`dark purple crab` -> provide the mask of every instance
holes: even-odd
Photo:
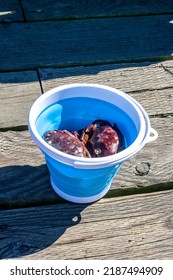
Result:
[[[124,138],[122,134],[115,123],[113,125],[109,122],[105,120],[95,120],[91,125],[87,126],[84,130],[80,130],[78,131],[80,139],[85,145],[91,156],[92,157],[101,157],[113,155],[120,151],[124,149]]]
[[[78,138],[78,133],[76,132],[70,132],[66,130],[49,130],[51,131],[47,131],[43,138],[46,142],[55,148],[65,153],[70,154],[75,156],[84,157],[90,157],[90,155],[87,149],[83,143]]]
[[[79,130],[70,132],[66,130],[57,130],[49,131],[44,135],[43,139],[49,144],[55,148],[61,151],[75,156],[84,157],[102,157],[111,155],[115,154],[123,149],[124,149],[124,138],[122,134],[115,123],[114,125],[105,120],[96,120],[91,124],[84,129]]]

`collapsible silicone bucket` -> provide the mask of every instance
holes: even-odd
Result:
[[[29,115],[29,130],[32,137],[35,142],[44,154],[47,165],[50,172],[50,176],[51,184],[56,193],[67,200],[79,203],[88,203],[93,202],[103,197],[108,191],[112,181],[124,161],[134,155],[147,143],[158,138],[157,132],[151,127],[148,115],[140,104],[126,94],[116,89],[106,86],[94,84],[71,84],[69,85],[61,86],[53,89],[45,93],[36,100],[31,109]],[[123,151],[111,156],[96,158],[86,158],[78,157],[64,153],[54,148],[44,141],[42,137],[48,130],[61,129],[66,129],[72,131],[83,128],[92,123],[95,119],[103,119],[116,124],[124,136],[126,147]]]

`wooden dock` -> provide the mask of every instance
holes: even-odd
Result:
[[[74,1],[56,1],[2,0],[0,4],[0,161],[0,259],[130,259],[173,259],[173,59],[173,1],[111,1]],[[48,170],[43,156],[31,138],[27,128],[29,110],[34,101],[43,93],[57,86],[76,82],[97,83],[110,86],[122,90],[141,103],[149,115],[152,127],[160,133],[157,140],[148,144],[136,155],[124,163],[121,169],[113,181],[111,188],[107,195],[96,203],[83,205],[66,202],[54,192],[50,184]]]

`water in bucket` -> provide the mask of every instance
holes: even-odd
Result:
[[[41,137],[49,130],[53,130],[58,129],[62,130],[65,129],[71,131],[76,131],[87,126],[97,119],[103,119],[108,121],[113,124],[115,122],[122,133],[124,137],[126,147],[132,144],[135,139],[137,135],[137,130],[134,123],[130,117],[122,110],[116,106],[112,104],[98,99],[83,97],[75,97],[61,100],[57,103],[53,104],[44,110],[38,117],[36,122],[36,126],[39,133]]]

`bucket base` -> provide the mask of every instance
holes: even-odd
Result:
[[[66,200],[71,202],[83,204],[86,203],[91,203],[96,201],[100,199],[104,196],[105,196],[108,191],[109,191],[111,184],[111,182],[103,191],[96,195],[88,197],[80,197],[72,196],[63,192],[59,189],[57,185],[55,185],[51,177],[51,183],[52,187],[57,194]]]

